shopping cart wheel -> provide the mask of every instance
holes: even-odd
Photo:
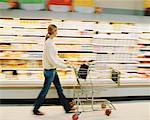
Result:
[[[108,106],[104,103],[102,103],[101,106],[102,109],[104,109]]]
[[[105,114],[105,115],[110,116],[111,112],[111,109],[106,109]]]
[[[76,113],[72,116],[72,120],[78,120],[78,114]]]

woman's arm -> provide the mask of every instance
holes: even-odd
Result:
[[[58,54],[57,51],[56,51],[54,46],[52,42],[47,40],[45,43],[46,51],[46,55],[48,59],[48,60],[50,63],[51,64],[59,68],[67,68],[67,65],[66,65],[64,60],[60,58],[57,54]]]

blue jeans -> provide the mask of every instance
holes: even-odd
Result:
[[[36,111],[41,107],[45,100],[47,94],[51,86],[52,81],[55,86],[60,100],[60,101],[63,106],[65,110],[65,111],[69,111],[71,108],[69,104],[69,102],[66,98],[63,92],[62,86],[61,86],[58,75],[56,69],[50,69],[48,70],[44,69],[44,73],[45,81],[42,89],[41,90],[41,91],[36,100],[34,104],[34,108],[33,111]]]

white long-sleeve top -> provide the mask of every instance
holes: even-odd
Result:
[[[43,65],[44,69],[48,69],[63,68],[67,68],[67,66],[64,61],[65,60],[61,59],[58,55],[58,52],[55,47],[55,45],[53,39],[49,38],[45,41],[44,45],[43,56]]]

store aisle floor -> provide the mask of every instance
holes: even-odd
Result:
[[[150,101],[146,101],[138,101],[120,102],[115,102],[113,103],[117,109],[117,110],[112,112],[111,116],[105,116],[103,111],[85,112],[81,113],[79,117],[79,120],[150,120]],[[0,108],[0,120],[72,120],[72,115],[74,114],[68,114],[64,113],[63,108],[60,106],[42,106],[40,110],[46,114],[43,116],[37,116],[32,114],[32,106],[25,106],[5,105],[1,105]]]

